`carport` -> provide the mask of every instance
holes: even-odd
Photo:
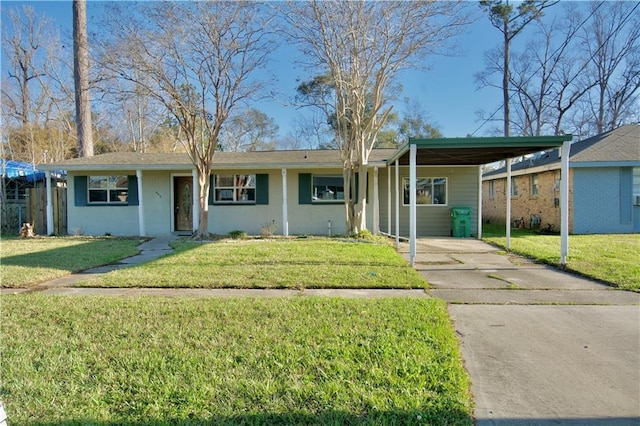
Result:
[[[410,263],[414,266],[416,253],[416,192],[417,166],[478,166],[478,191],[477,217],[478,238],[482,237],[482,165],[498,161],[505,160],[507,169],[507,194],[511,194],[511,159],[548,149],[561,148],[561,168],[560,197],[561,223],[561,263],[565,264],[568,253],[568,164],[572,135],[561,135],[557,136],[499,137],[438,138],[432,139],[409,139],[388,161],[388,166],[395,168],[395,229],[396,247],[399,247],[399,201],[400,197],[399,166],[409,166],[409,221]],[[510,246],[510,237],[511,207],[510,196],[506,196],[506,228],[507,250]],[[391,197],[389,193],[388,209],[391,213]],[[389,215],[388,231],[391,231],[391,215]],[[387,190],[391,191],[390,183]]]

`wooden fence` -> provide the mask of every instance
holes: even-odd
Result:
[[[35,188],[30,188],[27,207],[27,213],[29,220],[33,225],[35,233],[39,235],[47,235],[46,198],[46,188],[40,185]],[[58,187],[53,187],[52,192],[53,218],[53,233],[56,235],[67,235],[67,193],[66,188]]]

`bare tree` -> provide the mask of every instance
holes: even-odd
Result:
[[[127,10],[115,9],[115,19],[111,19],[106,42],[101,48],[101,65],[118,77],[139,84],[168,111],[180,130],[180,137],[197,171],[199,187],[199,225],[194,238],[205,238],[208,234],[208,200],[211,168],[223,126],[237,105],[260,93],[263,84],[254,77],[256,71],[266,64],[268,54],[273,48],[273,41],[267,38],[268,18],[261,4],[252,2],[185,2],[137,3],[138,10],[133,13],[129,4]]]
[[[86,23],[86,0],[73,0],[73,34],[74,56],[74,75],[75,91],[76,113],[76,121],[78,144],[78,157],[84,157],[93,156],[94,152],[91,119],[91,111],[89,87],[89,58]]]
[[[221,134],[221,147],[226,151],[238,152],[241,151],[262,151],[275,149],[276,142],[275,139],[279,128],[274,119],[270,117],[265,113],[254,108],[248,108],[230,117],[229,122]]]
[[[5,68],[7,72],[2,78],[1,91],[2,119],[6,142],[7,154],[17,160],[26,161],[36,164],[44,160],[61,160],[69,157],[76,146],[68,111],[72,106],[72,102],[68,95],[68,79],[63,77],[64,55],[60,48],[59,37],[50,20],[43,15],[37,15],[31,6],[6,9],[8,20],[3,32],[2,47],[6,59]]]
[[[543,14],[545,9],[557,3],[559,0],[544,0],[540,1],[534,0],[526,0],[520,3],[516,8],[506,0],[481,0],[480,5],[488,11],[491,24],[502,33],[503,39],[501,49],[502,69],[502,86],[504,119],[504,136],[510,136],[510,91],[509,87],[511,79],[510,72],[510,50],[513,39],[532,21],[540,18]]]
[[[640,3],[632,2],[612,2],[595,10],[590,25],[584,28],[582,46],[589,56],[591,65],[586,70],[597,82],[596,91],[590,94],[590,102],[591,110],[596,119],[596,132],[600,133],[617,127],[625,120],[628,109],[633,107],[640,85],[640,21],[639,14]],[[592,8],[599,7],[595,3]]]
[[[467,17],[461,14],[462,4],[453,2],[388,1],[382,2],[350,1],[312,1],[308,2],[289,2],[282,12],[287,25],[284,29],[299,46],[307,66],[327,70],[331,82],[334,86],[333,104],[336,116],[336,140],[340,148],[343,165],[346,227],[348,232],[357,233],[366,228],[366,179],[359,179],[359,191],[355,191],[355,173],[365,176],[368,171],[368,159],[381,129],[391,112],[387,102],[390,96],[388,90],[397,71],[410,66],[420,67],[420,62],[429,54],[442,53],[447,44],[468,22]]]

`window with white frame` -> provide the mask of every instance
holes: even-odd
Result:
[[[530,195],[533,196],[537,196],[539,191],[538,180],[538,174],[533,172],[530,176],[530,183],[531,187],[530,190]]]
[[[88,176],[88,203],[107,204],[126,204],[128,201],[128,176]]]
[[[512,177],[511,178],[511,196],[513,197],[518,196],[517,179],[518,178]]]
[[[490,198],[494,198],[495,196],[495,182],[494,180],[490,180],[489,183],[489,194]]]
[[[344,200],[344,179],[342,175],[313,175],[312,182],[312,202],[323,202],[340,201]]]
[[[233,174],[235,175],[215,175],[214,182],[214,201],[217,203],[256,203],[256,175]]]
[[[416,179],[416,205],[447,205],[447,177],[420,177]],[[409,178],[403,178],[403,205],[410,205],[410,182]]]

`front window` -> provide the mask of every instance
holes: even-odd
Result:
[[[422,177],[416,179],[416,205],[447,205],[447,177]],[[403,178],[403,205],[410,205],[410,183],[409,178]]]
[[[128,202],[128,176],[90,176],[88,184],[88,199],[89,203],[112,204],[124,204]]]
[[[215,202],[220,203],[255,203],[256,199],[256,175],[215,175],[214,186]]]
[[[314,175],[312,185],[312,202],[327,202],[344,200],[344,178],[340,175]]]
[[[490,198],[494,198],[495,196],[495,187],[494,180],[490,180],[492,181],[489,181],[489,194]]]
[[[511,180],[511,196],[514,197],[518,195],[517,180],[515,177],[512,177]]]

